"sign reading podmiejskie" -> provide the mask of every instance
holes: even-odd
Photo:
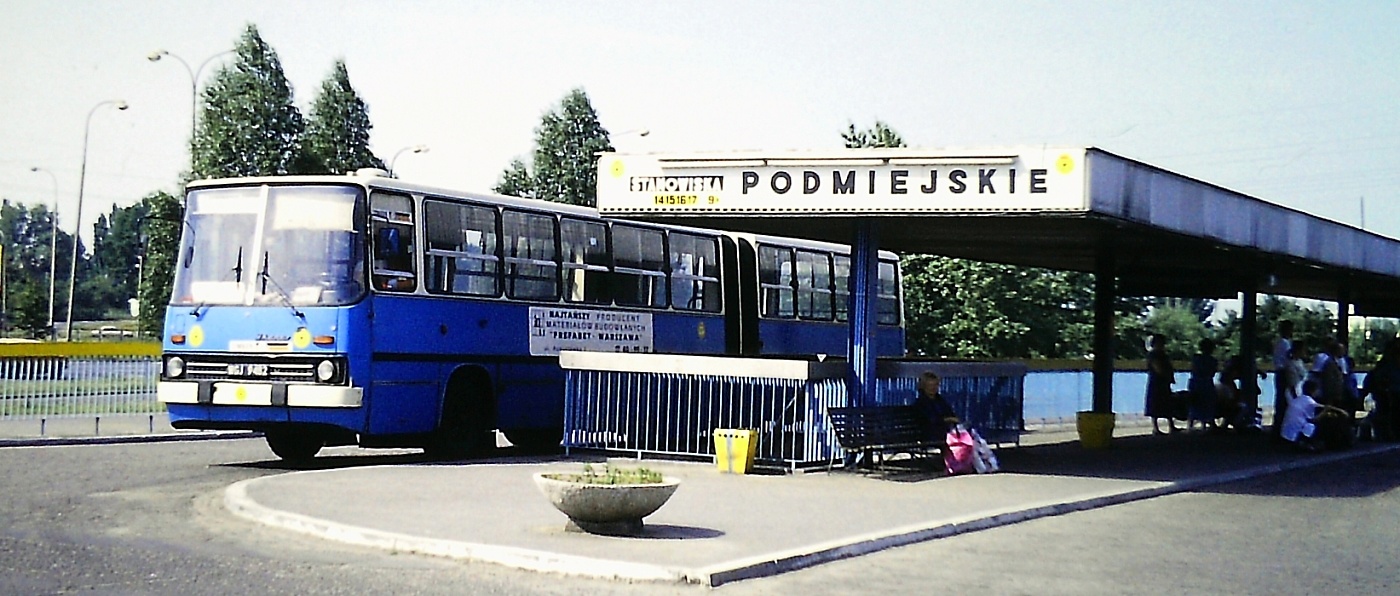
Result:
[[[947,152],[901,149],[858,149],[826,153],[748,153],[681,155],[647,154],[643,155],[603,154],[599,161],[598,206],[601,213],[752,213],[756,214],[1056,210],[1082,210],[1086,207],[1084,148],[1041,147],[1030,149]]]

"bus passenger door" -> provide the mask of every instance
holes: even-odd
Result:
[[[757,259],[755,248],[748,239],[725,236],[722,240],[722,248],[725,274],[723,288],[725,304],[726,350],[727,354],[752,356],[760,353],[758,318],[759,313]]]

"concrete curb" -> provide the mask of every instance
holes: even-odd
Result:
[[[201,432],[130,435],[120,435],[89,437],[52,437],[0,439],[0,448],[13,447],[33,447],[141,443],[152,443],[253,438],[262,437],[261,433],[250,431],[199,431]]]
[[[224,506],[236,515],[262,524],[355,545],[497,564],[527,570],[615,580],[692,583],[715,587],[736,581],[770,576],[906,545],[986,530],[1038,519],[1186,492],[1211,486],[1400,450],[1400,443],[1319,455],[1279,464],[1268,465],[1103,494],[1069,501],[1050,502],[984,512],[931,524],[907,526],[888,531],[844,538],[795,549],[726,562],[697,569],[686,569],[576,556],[519,548],[420,537],[356,526],[268,508],[255,502],[246,492],[249,486],[275,477],[250,479],[233,484],[225,490]],[[292,472],[299,474],[332,472],[336,470]]]
[[[224,506],[237,516],[263,524],[348,544],[383,549],[393,552],[406,552],[473,561],[492,563],[525,570],[631,581],[680,582],[691,581],[685,571],[662,566],[560,554],[545,551],[415,536],[345,524],[270,508],[257,503],[247,495],[248,487],[275,477],[264,477],[240,481],[227,488],[224,497]],[[336,470],[293,472],[299,474],[329,473]]]
[[[1361,448],[1299,460],[1165,483],[1143,488],[1082,499],[977,514],[928,526],[911,526],[876,535],[858,536],[808,548],[756,558],[732,561],[706,568],[697,574],[706,585],[716,586],[735,581],[779,574],[838,560],[872,553],[891,548],[1005,526],[1037,519],[1116,505],[1190,491],[1212,486],[1377,454],[1400,450],[1400,443],[1369,448]]]

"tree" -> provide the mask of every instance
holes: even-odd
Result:
[[[262,40],[255,25],[249,24],[235,49],[237,56],[233,63],[220,69],[203,92],[202,116],[191,143],[193,178],[200,178],[277,175],[293,172],[301,155],[300,137],[304,129],[303,117],[292,102],[292,93],[275,51]]]
[[[1298,301],[1274,295],[1267,295],[1259,302],[1256,312],[1256,334],[1254,338],[1254,358],[1270,360],[1273,341],[1278,335],[1278,323],[1284,320],[1293,320],[1295,328],[1293,337],[1294,344],[1303,346],[1311,353],[1315,353],[1323,344],[1327,338],[1336,336],[1335,318],[1327,308],[1320,304],[1313,304],[1305,308]],[[1222,336],[1232,338],[1240,337],[1242,329],[1242,320],[1234,310],[1228,312],[1226,319],[1219,329]]]
[[[143,337],[159,337],[163,334],[164,306],[170,302],[181,230],[182,209],[180,201],[176,197],[164,192],[154,192],[143,198],[141,204],[146,214],[142,228],[144,252],[142,263],[142,278],[137,296],[141,306],[138,318],[138,330]]]
[[[533,171],[517,158],[504,172],[496,190],[504,194],[520,194],[527,193],[535,198],[590,207],[596,205],[596,157],[598,153],[613,150],[606,130],[601,125],[584,90],[576,87],[561,100],[559,107],[546,113],[535,131],[535,149],[533,155]]]
[[[105,302],[97,306],[104,310],[124,310],[128,308],[127,300],[136,297],[139,274],[139,264],[141,248],[140,227],[146,213],[140,203],[124,208],[113,205],[110,213],[100,216],[94,227],[94,243],[91,261],[91,278],[103,280],[102,290],[99,294],[107,297]]]
[[[27,337],[35,339],[46,337],[48,333],[47,288],[28,279],[7,280],[8,306],[6,316],[8,325],[23,330]]]
[[[877,119],[872,128],[860,131],[856,130],[854,123],[848,123],[848,130],[841,134],[846,148],[897,148],[907,146],[902,138],[887,124]]]
[[[1082,281],[1086,274],[1020,267],[928,255],[910,255],[903,260],[906,303],[906,340],[912,351],[929,356],[972,358],[1054,358],[1081,357],[1089,353],[1085,341],[1092,336],[1092,284]]]
[[[497,193],[512,196],[531,198],[535,197],[532,178],[527,165],[521,159],[517,158],[512,160],[510,164],[503,173],[500,182],[492,189]]]
[[[338,174],[355,171],[361,168],[374,168],[385,169],[385,164],[369,149],[371,125],[366,105],[351,85],[344,60],[337,60],[311,107],[303,141],[305,153],[305,166],[300,173],[325,173]]]
[[[1161,333],[1166,339],[1166,354],[1173,360],[1188,360],[1197,353],[1200,340],[1209,337],[1215,340],[1211,331],[1198,316],[1198,312],[1188,303],[1168,300],[1153,307],[1147,317],[1146,330],[1152,333]],[[1228,353],[1217,350],[1217,354]]]
[[[7,312],[5,316],[11,324],[33,332],[32,323],[37,320],[41,329],[47,327],[49,274],[52,268],[60,272],[65,271],[68,263],[66,250],[71,244],[71,235],[57,231],[58,263],[53,264],[54,255],[51,250],[56,230],[54,215],[44,204],[31,207],[5,200],[0,205],[0,242],[3,246],[4,274]],[[24,292],[35,291],[40,299],[36,302]],[[57,293],[56,298],[60,309],[64,303],[62,293]]]

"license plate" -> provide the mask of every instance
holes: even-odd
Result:
[[[231,363],[227,365],[227,375],[234,377],[265,377],[269,376],[269,366],[265,364],[235,363]]]

